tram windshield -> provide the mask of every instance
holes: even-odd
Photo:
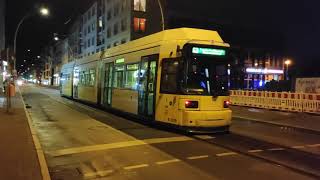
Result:
[[[185,78],[184,82],[182,86],[182,91],[186,94],[206,95],[219,96],[224,96],[228,95],[228,64],[225,58],[223,58],[212,56],[194,56],[186,59],[185,66]]]

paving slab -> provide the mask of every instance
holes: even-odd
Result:
[[[17,92],[16,96],[12,98],[12,107],[8,113],[6,107],[6,100],[4,96],[0,94],[0,163],[0,179],[9,180],[43,180],[40,164],[38,158],[37,150],[34,143],[31,131],[29,127],[27,115],[25,111],[23,101],[20,93]]]

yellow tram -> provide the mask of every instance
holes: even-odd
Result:
[[[63,66],[61,76],[61,95],[70,97],[88,103],[95,104],[108,109],[112,109],[138,116],[143,120],[158,122],[185,129],[192,132],[212,131],[227,131],[231,123],[231,112],[229,108],[228,83],[228,54],[229,44],[225,43],[216,31],[186,28],[180,28],[163,31],[107,50],[75,61]]]

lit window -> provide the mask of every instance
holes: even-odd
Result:
[[[134,18],[134,31],[137,32],[145,32],[146,26],[146,19],[144,18]]]
[[[136,11],[140,11],[145,12],[146,10],[146,0],[134,0],[134,10]]]

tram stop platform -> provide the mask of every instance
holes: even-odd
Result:
[[[276,125],[290,127],[304,130],[306,131],[310,131],[315,133],[320,134],[320,115],[306,113],[302,113],[288,112],[272,110],[256,108],[236,106],[232,106],[231,108],[233,112],[233,119],[236,120],[246,120]]]
[[[28,118],[25,109],[22,97],[20,92],[18,91],[15,96],[11,98],[11,102],[12,106],[9,112],[7,112],[6,103],[6,99],[3,93],[0,91],[0,163],[0,179],[7,180],[36,180],[51,179],[46,175],[47,169],[46,164],[40,163],[44,161],[44,156],[42,152],[41,148],[37,148],[33,135],[31,128],[30,129]]]

